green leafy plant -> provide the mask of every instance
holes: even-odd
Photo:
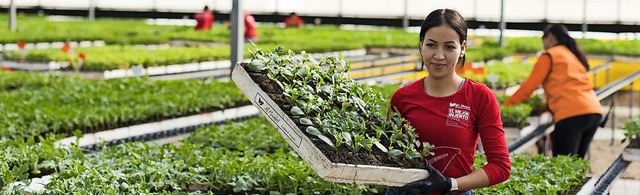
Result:
[[[542,155],[538,155],[531,157],[524,155],[512,155],[511,160],[512,168],[509,180],[493,186],[474,190],[473,194],[570,194],[572,190],[579,187],[584,184],[585,175],[589,168],[589,164],[588,160],[570,156],[547,157]],[[474,167],[479,167],[483,164],[486,164],[486,157],[480,154],[476,156]]]
[[[640,148],[640,115],[638,115],[626,121],[623,128],[625,130],[624,134],[626,138],[621,141],[623,142],[628,141],[629,143],[629,147],[636,148]]]
[[[501,116],[503,122],[503,126],[508,127],[514,127],[521,128],[527,125],[527,118],[528,118],[530,114],[532,109],[530,105],[524,104],[515,104],[517,105],[507,106],[500,106],[500,110]]]
[[[375,91],[370,87],[361,85],[346,75],[351,66],[339,56],[331,56],[317,60],[302,52],[302,58],[296,58],[292,51],[285,52],[283,47],[279,47],[270,52],[263,52],[260,48],[251,52],[252,61],[244,65],[251,74],[253,78],[268,94],[283,95],[287,101],[277,103],[288,109],[284,109],[297,122],[301,117],[310,120],[298,126],[312,137],[334,149],[333,155],[339,156],[339,152],[346,151],[356,154],[368,154],[383,153],[389,158],[401,157],[407,159],[416,159],[429,154],[430,144],[419,142],[413,128],[404,123],[404,119],[395,112],[391,112],[389,119],[379,112],[380,105],[375,104],[383,100],[381,94]]]

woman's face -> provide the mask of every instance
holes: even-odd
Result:
[[[455,74],[455,68],[459,60],[465,51],[466,46],[466,42],[459,43],[460,37],[454,29],[447,25],[440,25],[429,29],[424,36],[424,40],[421,45],[421,51],[423,55],[423,61],[429,73],[429,77],[442,78]]]

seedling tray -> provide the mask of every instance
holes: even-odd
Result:
[[[241,63],[235,65],[232,74],[232,80],[251,102],[278,131],[287,142],[308,165],[322,178],[328,181],[346,183],[367,184],[371,184],[391,186],[401,186],[410,182],[428,177],[428,171],[421,169],[380,166],[356,164],[335,163],[330,161],[322,152],[303,132],[285,112],[271,99],[267,93],[260,88],[258,84],[253,81],[249,74],[244,68]]]

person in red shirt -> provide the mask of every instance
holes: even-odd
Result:
[[[390,187],[386,194],[408,194],[443,193],[472,194],[471,190],[501,183],[510,177],[511,165],[500,114],[498,100],[491,90],[485,85],[457,75],[455,71],[456,66],[464,66],[467,37],[467,25],[464,19],[457,11],[449,9],[439,9],[430,13],[425,19],[421,27],[419,37],[422,62],[428,72],[428,76],[402,87],[395,92],[390,101],[392,110],[400,113],[406,120],[408,124],[414,127],[420,141],[430,143],[435,146],[430,150],[435,154],[425,157],[427,170],[430,174],[428,178],[412,182],[400,187]],[[474,157],[480,137],[488,163],[481,168],[473,170]]]
[[[244,16],[244,21],[245,33],[244,31],[245,42],[250,42],[248,41],[256,42],[258,39],[258,33],[256,29],[256,22],[254,17],[249,13],[245,13]]]
[[[284,19],[285,28],[292,27],[299,27],[297,28],[303,27],[303,21],[295,12],[291,12],[288,17]]]
[[[212,21],[214,20],[214,16],[209,9],[208,6],[205,6],[202,12],[198,13],[196,13],[194,17],[197,22],[196,26],[193,28],[197,31],[205,30],[209,30],[211,29]]]

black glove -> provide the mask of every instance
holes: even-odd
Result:
[[[416,194],[422,194],[426,193],[439,192],[443,194],[450,192],[452,186],[451,179],[443,175],[439,171],[434,168],[427,162],[425,162],[427,167],[426,169],[429,173],[429,177],[425,179],[414,181],[403,186],[401,190],[406,191]]]

